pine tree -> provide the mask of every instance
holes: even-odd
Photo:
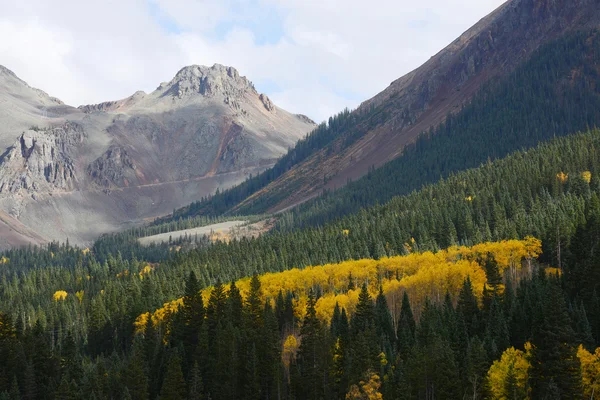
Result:
[[[160,400],[178,400],[185,399],[187,394],[186,386],[181,366],[181,360],[178,354],[174,352],[169,359],[166,370],[164,379],[160,393]]]
[[[125,364],[123,373],[125,384],[132,399],[133,400],[147,400],[149,397],[149,382],[147,368],[148,363],[145,358],[145,348],[140,338],[135,338],[131,355],[129,361]]]
[[[465,373],[471,386],[472,399],[479,399],[484,398],[485,390],[485,377],[488,370],[488,355],[481,341],[476,337],[471,340],[467,351],[466,362],[466,369]]]
[[[317,317],[315,308],[316,302],[314,295],[311,290],[308,297],[307,308],[301,330],[301,343],[298,351],[297,360],[297,367],[299,371],[298,381],[295,385],[295,395],[299,398],[314,400],[324,397],[325,393],[325,388],[321,378],[326,370],[326,363],[323,358],[327,356],[323,353],[324,337],[324,332],[320,322]]]
[[[250,285],[250,289],[246,301],[246,308],[247,312],[246,315],[248,323],[248,327],[255,332],[258,332],[263,322],[263,309],[261,285],[260,280],[256,274],[251,278]]]
[[[532,389],[532,397],[537,398],[552,398],[557,392],[560,398],[579,398],[581,394],[581,385],[580,364],[574,347],[575,336],[561,290],[557,283],[547,279],[545,284],[540,313],[535,317],[538,321],[533,332],[533,341],[532,364],[530,377]]]
[[[197,362],[195,362],[191,371],[189,375],[190,376],[188,384],[188,395],[187,400],[204,400],[204,393],[203,383],[199,368]]]
[[[183,341],[186,354],[194,354],[197,343],[199,331],[204,319],[205,313],[202,295],[201,288],[194,271],[190,271],[189,275],[186,281],[185,288],[185,294],[183,298],[183,304],[180,313],[183,320]]]
[[[374,306],[366,284],[365,282],[361,288],[359,295],[355,313],[351,321],[351,329],[354,334],[361,332],[369,328],[374,321],[375,314],[374,313]]]
[[[464,282],[462,287],[459,293],[459,297],[457,307],[457,313],[459,313],[467,327],[470,336],[472,336],[478,331],[479,325],[479,311],[477,299],[473,291],[471,280],[468,276]]]
[[[576,332],[576,342],[584,345],[585,348],[589,351],[594,351],[595,347],[595,341],[593,336],[592,331],[583,302],[582,302],[578,308],[577,306],[575,310]]]
[[[415,332],[416,326],[410,303],[407,293],[404,291],[400,314],[398,322],[397,330],[398,348],[400,356],[406,360],[415,341]]]
[[[388,307],[387,301],[383,293],[383,289],[381,286],[375,303],[375,325],[377,328],[377,333],[378,337],[382,340],[387,340],[390,344],[396,341],[392,317]]]
[[[21,397],[17,379],[16,375],[15,377],[14,375],[10,390],[9,395],[10,400],[21,400]]]
[[[280,338],[277,320],[269,301],[267,301],[264,308],[263,325],[260,334],[261,340],[259,350],[259,363],[261,383],[261,392],[266,399],[277,398],[278,389],[280,386],[279,378],[281,353],[280,346]]]
[[[232,322],[235,327],[239,328],[242,324],[243,308],[243,300],[239,290],[236,285],[235,281],[231,281],[230,288],[227,297],[227,316],[228,320]]]

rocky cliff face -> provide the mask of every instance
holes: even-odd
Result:
[[[87,166],[86,172],[94,183],[100,186],[108,188],[113,186],[120,187],[126,187],[130,185],[130,177],[135,175],[136,166],[124,147],[112,146],[99,158]]]
[[[0,162],[0,195],[5,195],[25,192],[33,194],[40,192],[53,191],[66,191],[71,190],[75,187],[78,178],[76,174],[74,159],[79,148],[83,143],[85,135],[80,125],[68,123],[60,127],[44,130],[29,130],[20,135],[15,143],[5,154]]]
[[[235,99],[240,99],[247,91],[256,94],[253,84],[246,77],[242,77],[235,68],[222,66],[216,63],[213,67],[209,67],[194,65],[182,68],[170,82],[165,85],[159,86],[158,91],[163,91],[163,95],[170,95],[181,99],[194,96],[199,94],[203,96],[210,97],[218,95],[228,98]]]
[[[193,65],[182,69],[168,82],[163,83],[151,93],[138,92],[124,99],[72,108],[29,86],[6,68],[0,70],[0,147],[7,148],[0,160],[0,210],[23,225],[20,232],[28,232],[27,227],[34,228],[45,240],[63,240],[68,237],[72,243],[87,244],[100,234],[122,228],[124,220],[134,224],[148,218],[159,216],[242,180],[250,173],[256,174],[269,166],[315,126],[308,118],[295,115],[278,108],[266,95],[259,94],[249,80],[233,68],[216,64],[211,67]],[[0,234],[0,243],[40,241],[31,237],[5,240]],[[15,114],[14,110],[25,110],[22,114]]]

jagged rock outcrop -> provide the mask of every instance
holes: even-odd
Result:
[[[111,146],[102,156],[94,161],[87,168],[87,174],[91,177],[92,181],[99,185],[104,187],[119,186],[129,186],[130,182],[127,178],[134,174],[136,167],[126,150],[119,146]]]
[[[268,96],[264,94],[260,94],[259,98],[263,104],[266,110],[271,112],[275,110],[275,106],[274,105]]]
[[[226,67],[216,63],[213,67],[208,67],[197,65],[188,66],[181,69],[171,81],[165,85],[162,85],[156,90],[163,91],[163,96],[169,95],[181,99],[199,94],[203,96],[210,97],[220,95],[226,98],[236,99],[241,97],[247,92],[257,94],[253,85],[246,77],[240,76],[239,72],[233,67]]]
[[[74,159],[78,149],[84,141],[84,132],[81,126],[73,123],[68,123],[60,127],[46,130],[29,130],[20,135],[17,141],[5,154],[0,161],[0,194],[17,193],[23,191],[32,192],[63,190],[72,190],[76,183],[77,177]]]
[[[296,117],[302,121],[311,124],[316,125],[315,121],[310,118],[307,116],[303,114],[296,114]]]

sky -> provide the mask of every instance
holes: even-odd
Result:
[[[139,90],[151,92],[163,81],[169,81],[183,66],[197,64],[210,66],[217,63],[234,67],[253,82],[258,91],[265,93],[279,106],[291,112],[305,114],[319,122],[347,107],[351,109],[385,89],[392,81],[416,68],[501,4],[504,0],[149,0],[0,0],[0,64],[10,69],[32,86],[39,88],[71,105],[91,104],[124,98]]]

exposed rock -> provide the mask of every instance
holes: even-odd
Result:
[[[267,95],[263,94],[260,94],[259,98],[262,103],[267,111],[271,112],[275,110],[275,106],[274,105]]]
[[[266,97],[261,99],[251,82],[233,68],[216,65],[212,67],[191,66],[181,69],[175,77],[150,93],[138,92],[124,99],[76,108],[58,104],[42,92],[31,88],[5,68],[0,69],[0,149],[6,149],[0,160],[0,209],[26,226],[34,229],[48,240],[65,240],[67,236],[73,244],[87,245],[101,234],[124,228],[124,221],[133,224],[168,213],[191,202],[243,181],[248,175],[262,172],[313,128],[313,124],[281,109],[274,113],[265,113],[263,108],[271,102]],[[42,127],[37,131],[29,131],[30,126]]]
[[[296,114],[296,117],[302,121],[311,124],[316,125],[315,121],[310,118],[307,116],[303,114]]]
[[[74,158],[78,147],[84,142],[84,132],[80,125],[68,123],[63,126],[47,130],[29,130],[20,135],[17,141],[5,154],[0,161],[0,194],[15,193],[22,190],[29,191],[40,191],[69,190],[73,189],[77,179],[74,162]]]
[[[164,91],[164,95],[169,95],[181,99],[199,94],[203,96],[210,97],[218,95],[228,98],[230,103],[235,99],[242,97],[246,92],[257,93],[252,83],[245,77],[240,76],[237,70],[232,67],[226,67],[218,64],[209,67],[194,65],[182,68],[170,82],[165,85],[161,85],[158,89]]]
[[[103,187],[120,186],[129,186],[125,178],[136,169],[135,165],[129,156],[126,150],[119,146],[111,146],[103,155],[88,166],[87,173],[95,183]]]

